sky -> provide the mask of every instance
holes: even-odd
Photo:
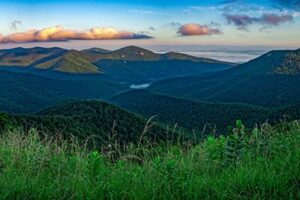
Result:
[[[110,49],[128,45],[149,46],[158,51],[165,51],[172,46],[187,52],[190,47],[198,46],[202,52],[208,47],[227,47],[231,49],[238,47],[260,47],[266,49],[271,48],[300,48],[300,0],[184,0],[109,0],[87,0],[83,1],[75,0],[54,0],[50,1],[38,0],[16,0],[4,1],[0,0],[0,49],[13,47],[56,46],[67,48],[82,49],[92,47],[102,47]]]

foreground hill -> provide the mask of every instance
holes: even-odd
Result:
[[[38,47],[29,49],[21,48],[10,49],[4,50],[0,50],[0,66],[12,69],[12,67],[21,67],[29,70],[32,69],[41,69],[40,73],[44,71],[48,72],[50,71],[61,72],[71,74],[99,74],[100,72],[111,76],[114,78],[123,77],[125,70],[126,75],[134,73],[132,77],[127,77],[127,79],[138,76],[143,73],[152,72],[148,75],[147,80],[138,80],[145,81],[156,79],[161,79],[167,77],[190,75],[198,74],[211,71],[227,69],[235,65],[234,64],[210,59],[199,58],[179,53],[174,53],[158,54],[142,48],[133,46],[129,46],[113,51],[95,48],[80,51],[55,48],[44,48]],[[188,64],[189,66],[185,71],[183,66]],[[144,62],[147,66],[143,67]],[[143,72],[146,68],[147,72]],[[161,63],[164,66],[160,67]]]
[[[117,140],[122,143],[138,141],[147,123],[147,120],[136,115],[109,104],[97,101],[83,101],[79,102],[63,103],[31,115],[9,115],[2,113],[0,119],[0,125],[7,127],[12,126],[16,127],[20,126],[26,128],[30,128],[34,127],[41,131],[51,134],[62,134],[62,136],[66,137],[74,136],[80,139],[84,140],[90,137],[95,137],[95,140],[101,143],[109,142],[111,140]],[[167,138],[167,131],[162,126],[155,124],[147,133],[146,137],[150,138],[165,139]]]
[[[285,51],[272,51],[260,57],[249,62],[228,70],[216,73],[190,77],[174,78],[160,81],[152,85],[150,90],[165,94],[198,100],[213,102],[235,102],[251,104],[270,107],[277,106],[285,106],[300,103],[300,91],[299,87],[300,81],[299,69],[300,50],[287,50]]]
[[[272,122],[277,122],[284,118],[289,119],[296,119],[300,118],[300,106],[295,106],[277,109],[266,108],[244,104],[222,103],[209,103],[177,98],[173,97],[156,94],[143,90],[136,90],[128,92],[116,96],[111,99],[111,102],[128,110],[138,113],[147,117],[157,116],[157,119],[164,123],[171,125],[177,124],[182,127],[199,132],[208,133],[215,132],[220,134],[227,130],[227,126],[234,123],[237,119],[242,120],[245,124],[250,127],[256,124],[261,124],[267,121]]]
[[[126,91],[128,86],[111,82],[100,80],[102,79],[88,79],[84,80],[80,79],[76,80],[66,80],[52,79],[30,74],[12,72],[4,71],[0,71],[0,111],[4,111],[12,113],[23,113],[34,112],[55,104],[61,101],[71,99],[107,99],[122,91]]]

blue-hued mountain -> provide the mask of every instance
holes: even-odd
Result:
[[[262,56],[233,68],[220,72],[196,76],[174,78],[160,81],[153,84],[150,88],[150,90],[160,93],[174,96],[210,102],[219,102],[242,103],[271,107],[277,107],[290,105],[300,103],[300,50],[289,50],[271,51]]]
[[[10,49],[4,50],[0,50],[0,66],[8,70],[12,70],[18,68],[22,68],[30,72],[34,71],[44,74],[51,72],[61,72],[65,74],[91,74],[109,77],[112,79],[130,80],[134,82],[138,81],[141,82],[156,80],[178,76],[182,76],[193,75],[202,73],[227,69],[235,65],[234,64],[210,59],[200,58],[178,53],[174,53],[158,54],[142,48],[133,46],[129,46],[113,51],[97,48],[93,48],[80,51],[74,50],[69,50],[58,48],[44,48],[38,47],[29,49],[21,48]]]
[[[68,80],[64,79],[53,79],[27,73],[21,73],[5,71],[0,70],[0,111],[4,111],[12,113],[24,113],[33,112],[58,103],[58,102],[70,99],[107,99],[122,91],[126,91],[128,87],[127,85],[111,82],[99,79],[72,79]]]

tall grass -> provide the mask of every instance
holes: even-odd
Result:
[[[98,149],[89,149],[77,142],[64,141],[58,138],[40,138],[37,130],[31,129],[27,134],[20,130],[8,130],[0,136],[0,199],[146,199],[243,199],[300,199],[300,125],[296,120],[295,122],[274,127],[267,124],[249,131],[245,130],[244,126],[239,122],[234,130],[227,136],[216,137],[210,136],[197,144],[186,142],[177,144],[169,143],[156,145],[138,144],[139,145],[129,144],[125,147],[114,147]]]

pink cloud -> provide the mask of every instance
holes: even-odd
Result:
[[[93,28],[87,31],[81,31],[64,29],[64,27],[60,26],[54,26],[56,27],[51,27],[38,30],[30,30],[25,32],[15,33],[5,36],[0,35],[0,43],[11,43],[34,42],[42,42],[57,41],[80,40],[97,40],[118,39],[146,39],[151,37],[146,35],[133,33],[134,32],[123,31],[119,31],[113,28]]]
[[[185,24],[178,29],[178,33],[183,36],[190,36],[197,35],[201,36],[205,35],[222,34],[222,33],[223,32],[218,29],[211,28],[206,25],[192,24]]]

